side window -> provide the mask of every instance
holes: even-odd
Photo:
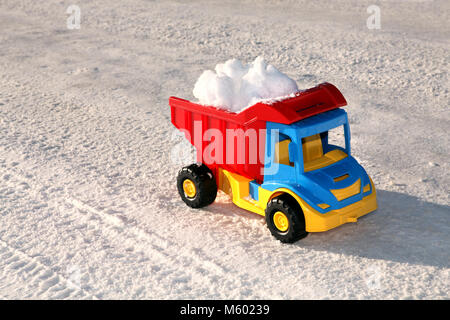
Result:
[[[290,166],[294,167],[294,162],[290,161],[289,154],[289,144],[291,143],[291,139],[287,136],[282,134],[280,134],[280,141],[278,141],[275,145],[275,157],[274,162],[281,164]]]

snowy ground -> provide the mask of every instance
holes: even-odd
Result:
[[[233,3],[176,1],[62,1],[0,0],[0,298],[244,298],[278,298],[285,299],[334,298],[355,299],[374,298],[450,299],[450,165],[449,68],[450,4],[447,0],[323,1],[237,1]],[[169,152],[175,144],[167,100],[170,94],[192,99],[192,88],[200,73],[232,57],[251,62],[258,54],[297,81],[301,89],[327,80],[340,88],[349,103],[353,151],[375,181],[379,197],[379,209],[354,224],[348,224],[325,233],[313,234],[293,245],[284,245],[272,238],[262,218],[237,208],[223,195],[205,210],[190,210],[179,198],[174,180],[181,165],[170,161]],[[370,30],[366,27],[367,7],[374,2],[381,7],[381,30]],[[81,7],[81,30],[66,29],[66,8],[73,3]]]

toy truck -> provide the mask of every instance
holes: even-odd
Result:
[[[356,222],[359,217],[377,209],[375,185],[362,166],[351,156],[349,123],[346,111],[340,108],[348,104],[340,91],[333,84],[323,83],[313,88],[299,92],[285,99],[257,103],[238,113],[234,113],[208,106],[200,105],[180,98],[170,97],[171,119],[173,125],[182,131],[197,151],[197,163],[181,168],[177,178],[177,187],[182,200],[191,208],[201,208],[214,202],[218,189],[230,195],[234,205],[263,216],[272,235],[282,242],[291,243],[303,238],[310,232],[323,232],[349,222]],[[329,138],[329,131],[339,127],[343,128],[344,146],[334,145]]]

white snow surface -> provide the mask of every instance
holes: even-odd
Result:
[[[192,1],[76,1],[81,10],[81,30],[66,29],[67,8],[72,2],[60,1],[0,0],[0,298],[87,299],[220,299],[273,299],[450,299],[450,255],[450,170],[449,55],[449,1],[380,1],[381,29],[367,29],[367,8],[373,1],[342,0]],[[274,239],[266,228],[264,218],[235,207],[227,196],[220,193],[215,203],[201,210],[189,209],[179,198],[175,182],[178,169],[192,162],[185,140],[171,124],[168,97],[174,95],[193,100],[192,88],[201,72],[231,57],[251,62],[260,55],[306,89],[324,81],[335,84],[346,97],[352,136],[352,153],[372,177],[377,189],[379,210],[351,223],[323,233],[315,233],[292,245],[284,245]]]
[[[242,62],[236,59],[231,59],[222,64],[217,64],[215,68],[215,72],[211,70],[204,71],[196,82],[193,92],[194,96],[198,99],[201,104],[213,106],[233,112],[237,113],[254,104],[260,101],[266,100],[277,99],[291,95],[297,92],[298,88],[296,82],[280,71],[272,65],[266,63],[262,57],[257,57],[253,62],[247,65],[243,65]]]

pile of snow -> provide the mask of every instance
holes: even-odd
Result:
[[[251,64],[243,65],[238,59],[231,59],[222,64],[218,64],[215,68],[215,72],[211,70],[204,71],[197,81],[193,91],[194,96],[198,99],[200,104],[213,106],[233,112],[239,112],[248,107],[260,101],[267,100],[276,100],[293,94],[298,91],[297,83],[285,74],[281,72],[272,65],[266,63],[262,57],[257,57]]]

